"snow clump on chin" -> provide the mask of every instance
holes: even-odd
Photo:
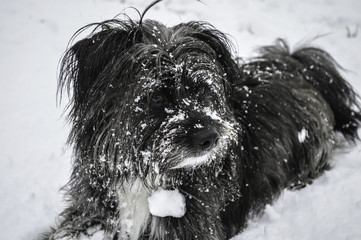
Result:
[[[152,194],[148,199],[150,213],[154,216],[163,217],[171,216],[172,217],[179,218],[183,217],[186,212],[186,203],[184,195],[180,193],[178,189],[172,190],[167,190],[160,188],[155,191]]]

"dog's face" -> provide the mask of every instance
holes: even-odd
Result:
[[[136,93],[130,101],[134,103],[129,108],[130,116],[129,122],[132,122],[134,136],[138,136],[138,152],[142,155],[143,163],[149,162],[153,172],[161,173],[180,168],[193,168],[203,164],[215,164],[222,159],[230,141],[236,141],[235,123],[226,102],[224,72],[209,59],[201,59],[206,62],[198,63],[191,58],[179,63],[170,61],[161,67],[170,70],[165,78],[155,76],[146,78],[138,82]]]
[[[90,172],[118,173],[119,177],[130,177],[135,175],[145,178],[149,175],[159,185],[170,184],[165,182],[159,176],[176,175],[171,172],[185,172],[203,166],[214,168],[220,167],[227,154],[227,149],[233,144],[237,144],[237,126],[228,99],[232,91],[232,82],[237,74],[237,67],[231,57],[225,37],[220,32],[199,23],[184,24],[169,28],[157,22],[147,21],[140,24],[129,22],[112,22],[101,25],[102,30],[88,38],[78,42],[65,55],[62,66],[61,87],[67,84],[73,88],[72,108],[70,114],[73,125],[71,140],[75,145],[76,154],[87,164]]]

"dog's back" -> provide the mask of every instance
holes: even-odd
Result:
[[[282,62],[294,69],[290,69],[291,72],[296,71],[302,75],[304,79],[313,85],[322,95],[332,110],[335,120],[335,125],[334,129],[341,132],[345,137],[351,140],[357,138],[357,129],[361,118],[360,111],[358,104],[359,97],[354,91],[352,87],[342,76],[337,69],[342,69],[340,65],[335,61],[331,55],[322,49],[310,46],[298,49],[292,53],[290,53],[289,48],[283,40],[278,40],[276,45],[262,48],[261,51],[262,57],[271,60]]]
[[[253,171],[243,171],[247,187],[243,193],[244,197],[237,202],[231,204],[226,219],[234,219],[249,211],[254,212],[260,212],[264,206],[277,196],[283,188],[299,188],[303,187],[330,167],[329,160],[338,140],[336,132],[342,133],[346,139],[353,141],[358,138],[357,133],[361,121],[360,108],[358,104],[359,97],[337,70],[338,65],[328,53],[318,48],[311,47],[301,48],[292,53],[284,40],[278,40],[275,45],[260,48],[261,56],[240,66],[241,74],[236,84],[233,102],[236,116],[246,130],[242,137],[241,144],[244,149],[245,169],[252,167]],[[243,226],[239,221],[235,229]]]

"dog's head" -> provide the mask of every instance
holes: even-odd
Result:
[[[185,171],[201,166],[216,168],[222,165],[230,145],[237,142],[237,127],[229,102],[233,84],[238,72],[238,68],[230,53],[230,45],[225,35],[206,23],[192,22],[168,28],[156,21],[146,21],[140,22],[111,20],[95,25],[95,29],[89,37],[79,41],[70,48],[63,57],[60,76],[59,90],[66,88],[72,92],[69,115],[73,125],[69,141],[74,144],[76,156],[87,171],[108,174],[125,178],[135,175],[143,177],[150,175],[166,175],[173,171]]]

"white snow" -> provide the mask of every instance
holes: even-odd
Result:
[[[65,104],[56,108],[56,81],[58,62],[72,34],[81,27],[87,24],[112,18],[127,7],[133,6],[142,11],[149,2],[144,0],[52,0],[2,0],[0,6],[0,155],[0,239],[29,240],[35,239],[51,225],[54,226],[55,218],[65,206],[59,188],[68,181],[71,169],[71,150],[65,144],[69,129],[61,115]],[[207,21],[228,34],[235,44],[235,49],[240,57],[248,57],[254,55],[254,49],[259,46],[270,44],[278,37],[286,38],[292,46],[319,37],[313,41],[314,45],[323,47],[344,67],[350,71],[342,73],[357,90],[361,93],[361,1],[357,0],[290,0],[286,1],[276,0],[203,0],[204,4],[191,0],[165,0],[149,11],[145,17],[159,20],[170,26],[182,22],[193,20]],[[234,239],[239,240],[275,239],[280,240],[326,240],[361,239],[361,157],[361,144],[358,140],[355,146],[334,156],[332,169],[304,189],[294,192],[286,191],[272,206],[268,206],[263,217],[251,221],[248,228]],[[129,8],[125,12],[133,17],[137,17],[136,12]]]
[[[304,188],[299,191],[290,191],[286,190],[276,202],[272,206],[268,205],[263,216],[250,221],[249,226],[243,233],[231,240],[301,240],[305,239],[340,240],[348,239],[355,240],[361,239],[361,230],[360,226],[361,214],[361,200],[360,175],[361,163],[360,159],[361,147],[359,144],[353,151],[347,152],[337,152],[334,158],[334,168],[315,180],[313,184]]]
[[[299,132],[298,133],[298,139],[300,143],[303,143],[308,135],[308,131],[304,128],[301,128],[303,129]]]
[[[160,188],[155,191],[152,194],[148,199],[150,213],[154,216],[163,217],[171,216],[177,218],[183,217],[186,212],[186,204],[185,197],[180,193],[178,189],[172,190],[167,190]]]
[[[208,107],[205,107],[203,110],[207,116],[208,116],[213,120],[218,121],[222,121],[221,117],[219,116],[217,112],[214,111]]]

